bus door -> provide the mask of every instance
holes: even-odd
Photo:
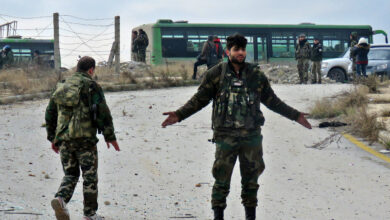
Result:
[[[263,36],[255,36],[254,39],[254,48],[255,62],[259,62],[266,63],[267,61],[267,39],[265,35]]]

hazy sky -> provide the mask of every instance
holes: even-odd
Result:
[[[0,11],[0,23],[17,19],[19,29],[32,29],[36,28],[40,30],[20,30],[19,34],[23,36],[43,36],[40,38],[52,38],[53,31],[52,26],[52,18],[48,17],[33,19],[22,19],[26,17],[51,16],[55,11],[62,15],[71,15],[83,18],[112,18],[112,20],[98,20],[94,21],[82,20],[66,16],[60,17],[60,33],[62,65],[67,67],[74,66],[78,55],[89,55],[94,57],[98,60],[106,60],[113,40],[114,26],[104,26],[112,24],[116,15],[121,16],[121,61],[128,61],[130,57],[130,33],[132,28],[142,24],[153,23],[160,19],[187,20],[191,23],[238,23],[279,24],[296,24],[304,22],[310,22],[318,24],[348,24],[371,25],[374,29],[382,29],[390,34],[390,24],[388,20],[390,16],[390,0],[373,0],[369,1],[357,0],[339,0],[317,1],[302,0],[298,1],[259,0],[221,1],[200,0],[194,1],[166,0],[162,1],[154,0],[133,1],[129,0],[108,1],[104,0],[77,0],[36,0],[32,1],[22,0],[2,0]],[[374,43],[381,43],[385,40],[381,35],[374,38]],[[86,26],[72,23],[84,23],[103,26]],[[88,46],[80,45],[80,37],[87,42]],[[46,27],[50,28],[45,31],[40,29]],[[9,15],[14,17],[4,16]]]

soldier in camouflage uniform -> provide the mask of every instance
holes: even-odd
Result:
[[[146,49],[149,44],[149,40],[147,35],[145,31],[143,29],[139,29],[138,37],[136,38],[135,43],[136,46],[138,50],[138,61],[141,62],[146,62]]]
[[[90,57],[83,57],[78,61],[77,68],[77,72],[65,80],[57,84],[51,96],[45,115],[47,135],[47,139],[52,143],[52,148],[56,153],[60,152],[60,157],[65,175],[59,188],[51,204],[55,212],[56,218],[60,220],[69,220],[69,215],[66,205],[70,200],[72,196],[80,175],[80,168],[81,168],[84,181],[83,184],[84,206],[84,219],[88,220],[103,219],[96,214],[98,206],[97,202],[98,190],[97,186],[98,180],[97,174],[98,158],[96,145],[98,141],[96,135],[97,131],[102,132],[104,136],[108,149],[112,144],[117,151],[120,151],[114,132],[114,128],[110,111],[106,103],[102,89],[92,78],[95,68],[95,60]]]
[[[358,37],[357,32],[352,32],[350,35],[350,59],[352,62],[352,70],[353,72],[352,77],[355,77],[357,73],[356,72],[356,56],[354,56],[352,52],[354,48],[358,43]]]
[[[298,62],[297,65],[300,81],[301,84],[305,83],[306,84],[308,80],[308,73],[309,63],[311,55],[310,56],[311,49],[310,45],[306,38],[305,34],[300,34],[299,37],[295,50],[295,58]]]
[[[131,59],[132,61],[136,61],[137,63],[138,59],[138,49],[137,45],[135,41],[138,36],[138,35],[137,31],[133,31],[132,33],[131,42],[132,40],[131,51]]]
[[[10,45],[5,45],[2,50],[0,55],[1,57],[1,64],[0,68],[9,68],[13,65],[14,61],[14,56],[11,48]]]
[[[313,39],[315,40],[314,41],[311,53],[312,69],[312,84],[318,83],[321,84],[321,64],[323,56],[323,49],[322,45],[319,40],[321,40],[317,37]],[[318,77],[318,82],[317,80]]]
[[[303,114],[283,103],[274,93],[266,76],[260,71],[259,67],[245,62],[247,41],[243,35],[236,34],[227,38],[228,62],[220,63],[207,71],[197,92],[186,104],[176,111],[163,113],[169,117],[162,123],[163,127],[182,121],[209,104],[210,100],[213,100],[212,122],[214,133],[213,139],[216,144],[215,160],[212,171],[215,181],[212,191],[211,202],[215,220],[223,220],[223,213],[226,206],[226,199],[229,193],[231,178],[235,163],[238,157],[240,163],[242,190],[241,195],[247,220],[254,220],[255,216],[257,203],[258,179],[265,167],[263,157],[261,127],[264,123],[264,118],[260,108],[260,102],[272,110],[292,120],[296,121],[306,127],[312,128]]]

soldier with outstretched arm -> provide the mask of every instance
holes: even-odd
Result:
[[[284,103],[274,93],[266,76],[260,71],[259,67],[245,62],[247,41],[245,37],[239,34],[227,37],[228,62],[218,64],[206,72],[203,80],[197,91],[187,103],[176,111],[162,113],[168,116],[162,124],[162,128],[176,123],[187,118],[209,104],[213,99],[212,124],[216,146],[215,160],[212,170],[215,181],[212,191],[212,198],[211,202],[215,220],[223,220],[223,213],[226,206],[226,199],[229,193],[231,177],[235,162],[239,158],[240,164],[242,191],[241,195],[247,220],[255,219],[257,202],[258,178],[265,168],[263,157],[261,127],[264,123],[264,118],[260,108],[260,103],[264,104],[271,110],[297,122],[310,130],[311,124],[306,120],[305,115]]]

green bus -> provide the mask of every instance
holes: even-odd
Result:
[[[16,37],[12,37],[0,39],[0,50],[6,45],[10,45],[14,56],[14,65],[17,66],[23,65],[27,65],[32,61],[33,55],[35,51],[39,51],[40,56],[42,60],[44,66],[54,68],[54,40],[52,39],[47,40],[43,39],[22,38],[18,36]]]
[[[162,64],[168,62],[189,61],[194,62],[196,57],[201,51],[203,43],[207,41],[208,35],[219,36],[224,47],[226,46],[226,40],[227,36],[237,33],[243,34],[248,39],[247,52],[247,62],[262,62],[266,63],[270,62],[289,61],[294,60],[296,40],[299,34],[304,33],[307,37],[309,42],[312,43],[315,37],[319,37],[324,49],[324,58],[332,58],[337,57],[344,53],[348,46],[350,41],[349,37],[352,32],[357,32],[359,37],[365,37],[372,43],[374,34],[383,34],[387,37],[386,32],[379,30],[373,31],[371,26],[367,25],[318,25],[310,23],[304,23],[296,25],[292,25],[282,24],[278,25],[270,24],[213,24],[189,23],[186,21],[164,20],[159,20],[153,24],[145,24],[134,28],[133,31],[141,28],[149,35],[149,45],[147,49],[146,57],[147,63],[154,64]]]

